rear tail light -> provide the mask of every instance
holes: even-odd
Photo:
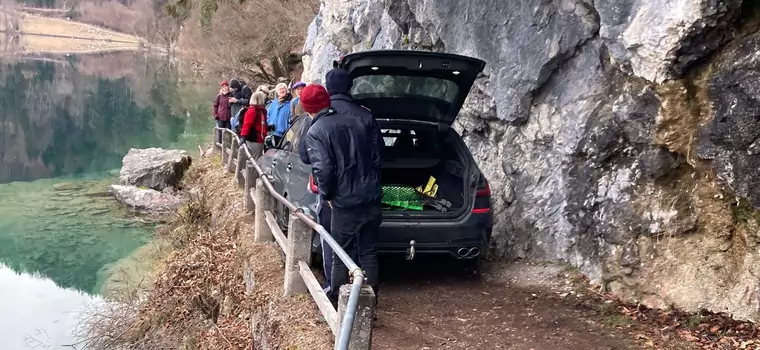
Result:
[[[316,185],[314,180],[313,175],[309,175],[309,190],[314,194],[318,194],[318,189]]]
[[[485,214],[490,212],[490,202],[489,198],[491,194],[490,187],[488,182],[483,175],[480,175],[476,184],[475,188],[476,192],[475,207],[472,211],[473,214]]]
[[[490,186],[488,182],[483,175],[481,175],[478,182],[476,186],[476,197],[490,197],[491,193]]]

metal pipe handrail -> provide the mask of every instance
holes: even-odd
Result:
[[[306,215],[302,208],[297,207],[283,196],[276,192],[271,182],[269,175],[264,173],[260,166],[255,161],[246,144],[241,142],[240,138],[230,129],[215,127],[215,131],[221,130],[235,139],[239,145],[243,148],[247,156],[247,160],[256,171],[270,194],[279,202],[284,205],[300,220],[316,231],[324,241],[329,245],[339,258],[346,266],[349,271],[349,275],[353,278],[352,286],[345,312],[341,325],[335,349],[346,350],[349,344],[356,311],[358,307],[359,296],[365,277],[363,272],[353,260],[334,239],[326,229],[311,218],[310,216]],[[222,151],[224,152],[224,141],[221,142]],[[220,144],[214,141],[215,146]],[[230,157],[232,154],[232,149],[230,149]]]

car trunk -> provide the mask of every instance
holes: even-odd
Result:
[[[470,194],[464,191],[470,187],[465,185],[464,174],[467,174],[459,145],[450,134],[454,133],[448,130],[440,132],[434,127],[410,124],[403,126],[396,125],[392,128],[383,128],[383,137],[385,144],[382,154],[383,161],[382,178],[384,193],[384,217],[388,218],[413,216],[436,217],[457,217],[469,203]],[[420,195],[419,190],[425,191],[432,179],[437,188],[433,196]]]
[[[406,50],[372,50],[352,53],[333,63],[347,71],[352,80],[350,94],[355,102],[370,110],[381,126],[385,143],[381,155],[383,163],[382,178],[384,194],[384,220],[402,219],[411,216],[429,218],[456,218],[464,215],[473,204],[474,188],[466,178],[470,176],[471,157],[460,137],[450,129],[467,97],[474,82],[485,67],[485,62],[476,58],[444,53]],[[439,202],[421,204],[415,189],[421,186],[423,191],[433,177],[438,188],[433,199]]]

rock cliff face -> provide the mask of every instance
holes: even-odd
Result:
[[[694,310],[702,308],[733,313],[736,317],[760,320],[760,225],[760,187],[760,75],[756,72],[760,62],[760,37],[755,2],[736,0],[645,0],[596,2],[588,0],[459,1],[447,0],[325,0],[309,30],[306,46],[306,80],[322,81],[333,60],[343,53],[369,49],[416,49],[448,52],[478,57],[489,63],[473,89],[456,125],[491,182],[496,210],[492,257],[560,260],[569,262],[612,291],[662,308],[671,305]]]

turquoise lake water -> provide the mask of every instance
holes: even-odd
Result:
[[[150,240],[154,227],[123,209],[106,195],[107,185],[116,183],[121,160],[130,148],[152,147],[183,148],[196,157],[199,143],[205,145],[211,134],[210,103],[216,87],[210,85],[207,90],[179,83],[178,69],[169,62],[147,58],[140,53],[120,53],[116,54],[42,58],[0,62],[0,344],[2,349],[59,349],[72,342],[71,333],[81,309],[96,301],[108,268]]]

